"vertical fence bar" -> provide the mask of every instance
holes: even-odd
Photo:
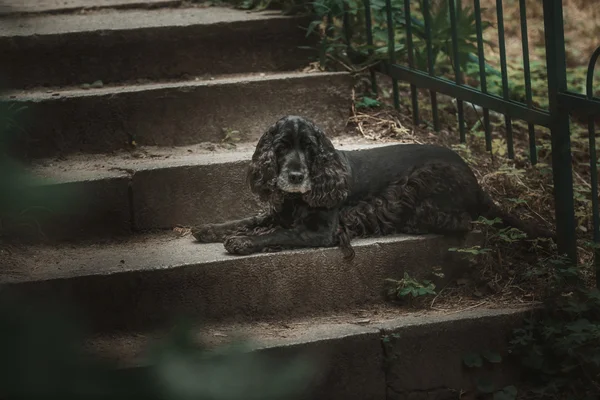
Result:
[[[451,31],[454,63],[455,81],[457,85],[462,85],[462,77],[460,67],[460,57],[458,45],[458,31],[456,17],[456,5],[455,0],[449,0],[449,8],[451,27]],[[458,121],[460,136],[460,142],[462,143],[466,142],[465,127],[463,105],[462,100],[456,98],[457,102]]]
[[[407,40],[408,62],[410,68],[414,68],[414,62],[412,28],[410,5],[410,0],[404,0],[405,17],[406,35]],[[413,122],[417,126],[419,123],[419,117],[418,94],[417,90],[416,85],[411,83],[410,85],[412,106]]]
[[[388,33],[388,48],[389,64],[396,64],[395,43],[395,36],[393,20],[391,0],[386,0],[387,29]],[[393,102],[396,109],[400,109],[399,95],[398,84],[398,80],[392,77],[393,95]]]
[[[368,50],[369,58],[373,59],[372,58],[374,54],[374,48],[372,29],[372,21],[370,0],[363,0],[364,7],[365,11],[366,33],[367,44],[369,48]],[[370,72],[371,88],[373,95],[377,95],[378,91],[377,87],[376,74],[375,70],[371,67]]]
[[[487,93],[487,75],[485,67],[484,45],[483,38],[483,29],[481,15],[481,9],[480,0],[474,0],[474,3],[476,22],[478,52],[479,63],[480,81],[481,89],[483,93]],[[484,108],[483,111],[486,151],[491,151],[492,149],[491,129],[490,124],[489,109]]]
[[[598,182],[596,145],[595,130],[595,123],[594,116],[590,115],[588,121],[589,142],[590,160],[591,187],[592,205],[593,229],[593,239],[595,244],[600,244],[600,211],[598,208]],[[598,47],[591,57],[588,65],[586,87],[586,95],[589,100],[594,99],[593,84],[594,72],[596,63],[600,55],[600,47]],[[594,262],[596,278],[596,286],[600,289],[600,251],[596,246],[594,249]]]
[[[427,66],[428,72],[430,76],[435,76],[433,53],[431,39],[431,16],[429,0],[423,0],[423,9],[425,29],[425,33],[427,57]],[[440,127],[439,123],[437,99],[437,95],[435,91],[431,90],[430,95],[432,111],[433,126],[435,131],[439,131]]]
[[[551,131],[552,167],[554,186],[556,225],[559,252],[568,256],[574,265],[577,261],[576,228],[574,210],[572,164],[569,119],[568,112],[559,107],[558,96],[567,90],[566,61],[562,4],[562,0],[543,0],[544,25],[548,78],[548,96],[551,119],[550,127]]]
[[[346,43],[346,45],[348,48],[351,46],[351,42],[353,34],[350,19],[349,9],[349,5],[345,2],[343,8],[343,13],[342,17],[343,25],[344,38]]]
[[[505,100],[509,100],[509,90],[508,77],[504,29],[503,7],[502,0],[496,0],[497,19],[498,29],[499,45],[501,68],[502,80],[503,96]],[[509,159],[514,159],[513,131],[512,128],[512,121],[509,115],[505,115],[505,121],[507,137],[507,141],[508,155]]]
[[[533,108],[531,75],[529,55],[528,36],[526,0],[519,0],[521,27],[524,73],[524,77],[526,89],[526,95],[527,105],[529,108]],[[529,140],[530,160],[533,165],[537,164],[537,154],[535,138],[535,128],[534,124],[528,123]]]

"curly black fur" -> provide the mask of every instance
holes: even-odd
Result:
[[[277,186],[280,165],[277,158],[276,151],[281,148],[286,149],[289,142],[285,140],[286,136],[304,135],[307,155],[311,160],[309,167],[309,173],[312,183],[311,191],[303,195],[302,199],[311,207],[334,207],[343,202],[348,194],[347,174],[342,163],[340,156],[331,142],[319,128],[309,121],[285,117],[278,121],[260,138],[248,170],[248,179],[251,189],[262,200],[277,208],[282,204],[286,196]],[[301,141],[302,137],[296,137],[297,141]]]
[[[362,151],[339,151],[315,124],[300,117],[288,116],[279,120],[262,135],[255,150],[247,175],[251,190],[271,207],[266,214],[227,223],[201,226],[193,230],[194,237],[201,242],[223,242],[230,253],[241,254],[304,247],[323,247],[340,246],[347,257],[355,256],[351,244],[352,238],[386,235],[397,233],[463,235],[469,231],[472,221],[481,216],[492,218],[500,217],[504,224],[516,227],[533,237],[555,237],[550,231],[525,224],[516,217],[501,210],[481,188],[471,170],[458,154],[444,147],[429,145],[393,145]]]

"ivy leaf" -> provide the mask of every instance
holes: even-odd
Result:
[[[363,108],[370,108],[379,107],[381,104],[378,100],[370,98],[371,97],[363,96],[361,100],[356,103],[356,107],[360,109]]]
[[[568,305],[564,307],[564,311],[569,312],[567,313],[578,315],[588,311],[589,307],[586,304],[580,303],[573,301],[569,301]]]
[[[494,393],[493,398],[493,400],[513,400],[517,398],[518,391],[516,387],[514,386],[507,386],[501,390]]]
[[[494,392],[494,385],[492,381],[488,378],[482,378],[484,377],[477,379],[476,386],[478,391],[482,393],[489,394]]]
[[[482,354],[485,359],[492,363],[499,363],[502,361],[502,357],[498,354],[490,351],[486,351]]]
[[[477,368],[482,367],[483,363],[483,359],[482,358],[479,354],[475,353],[468,353],[463,356],[463,361],[466,366],[470,368]]]
[[[306,37],[310,36],[318,26],[322,23],[321,20],[313,20],[309,25],[307,30]]]
[[[585,330],[591,330],[596,327],[595,325],[590,323],[590,321],[584,318],[580,319],[579,319],[574,322],[567,325],[567,329],[574,332],[580,333],[584,331]]]

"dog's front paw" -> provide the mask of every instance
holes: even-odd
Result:
[[[250,254],[254,252],[254,244],[251,238],[246,236],[232,236],[227,238],[224,242],[224,246],[227,251],[232,254],[241,255],[246,255]]]
[[[218,233],[213,224],[206,224],[195,227],[191,229],[192,236],[199,242],[208,243],[215,243],[222,242],[224,238]]]

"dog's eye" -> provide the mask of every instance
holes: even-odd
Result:
[[[313,148],[317,147],[317,143],[315,139],[312,137],[307,135],[302,137],[299,142],[303,149],[306,149]]]
[[[275,152],[277,155],[281,155],[285,154],[286,150],[287,147],[285,145],[281,144],[275,147]]]

